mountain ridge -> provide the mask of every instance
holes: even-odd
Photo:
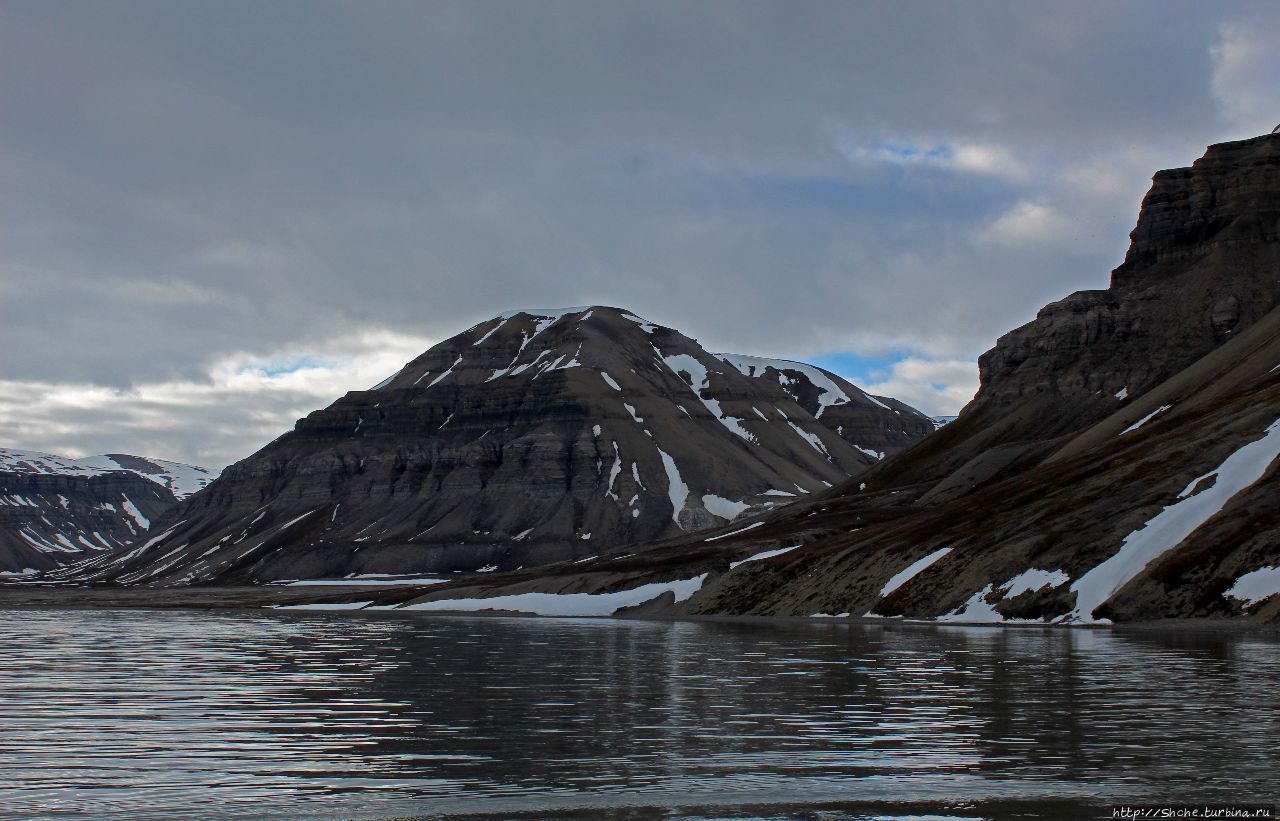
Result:
[[[109,454],[76,459],[40,452],[0,448],[0,575],[26,577],[114,549],[148,532],[151,522],[207,485],[217,473],[197,466],[124,454]]]
[[[931,420],[902,403],[871,397],[838,375],[803,363],[711,353],[677,331],[607,305],[568,309],[524,309],[502,313],[430,348],[368,391],[355,391],[298,421],[294,428],[256,454],[227,468],[218,481],[163,521],[173,543],[187,545],[163,569],[151,564],[152,548],[120,564],[88,568],[98,578],[170,583],[249,582],[369,573],[430,573],[516,567],[591,556],[632,543],[698,530],[832,485],[934,430]]]

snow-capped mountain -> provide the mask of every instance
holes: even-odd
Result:
[[[111,454],[75,459],[43,453],[0,448],[0,573],[7,577],[23,577],[71,563],[129,542],[146,533],[153,520],[209,483],[217,474],[200,467],[122,454]]]
[[[0,471],[26,475],[53,474],[68,476],[99,476],[119,471],[132,472],[165,488],[181,501],[202,489],[217,477],[217,472],[201,467],[164,460],[121,454],[107,454],[76,459],[37,452],[0,448]]]
[[[505,609],[607,615],[624,606],[632,613],[903,617],[946,621],[1080,624],[1164,619],[1231,618],[1280,623],[1280,276],[1280,136],[1214,145],[1192,167],[1159,172],[1145,197],[1128,254],[1105,290],[1079,292],[1043,308],[1033,321],[1002,336],[980,360],[981,389],[959,416],[929,437],[831,490],[718,529],[631,548],[626,556],[464,580],[437,587],[364,597],[375,606],[443,610]]]
[[[554,310],[526,309],[501,314],[431,348],[373,389],[353,392],[298,422],[294,430],[223,473],[220,479],[164,520],[156,537],[87,569],[98,577],[150,583],[190,583],[521,567],[592,556],[631,543],[693,532],[830,487],[934,431],[930,419],[893,399],[873,397],[828,371],[801,363],[706,352],[694,339],[616,308],[595,306]]]

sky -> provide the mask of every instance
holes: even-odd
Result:
[[[72,456],[118,451],[218,467],[243,458],[348,390],[369,388],[426,348],[506,309],[615,304],[698,339],[707,349],[813,361],[932,414],[955,414],[977,388],[976,357],[1050,301],[1108,284],[1155,170],[1191,164],[1208,144],[1268,133],[1280,118],[1280,6],[1245,2],[717,2],[321,2],[61,2],[2,0],[0,25],[0,445]]]

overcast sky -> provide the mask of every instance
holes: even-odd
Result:
[[[999,336],[1073,290],[1107,286],[1154,170],[1190,164],[1208,144],[1267,132],[1280,118],[1280,12],[1274,3],[1186,2],[604,2],[63,2],[0,0],[0,445],[70,454],[129,452],[219,467],[245,456],[348,389],[365,389],[432,344],[505,309],[600,303],[622,306],[697,338],[709,349],[813,360],[934,414],[955,413],[977,387],[975,358]]]

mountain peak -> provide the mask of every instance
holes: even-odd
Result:
[[[613,306],[581,306],[562,309],[517,309],[501,313],[433,346],[371,391],[356,391],[299,421],[294,430],[234,467],[173,518],[187,522],[169,537],[191,553],[165,569],[164,579],[253,581],[368,572],[446,572],[494,565],[504,569],[580,558],[635,542],[689,532],[832,486],[933,431],[932,421],[903,404],[877,400],[834,374],[802,363],[710,353],[690,337]],[[138,566],[111,568],[122,579],[151,560],[139,555]]]

